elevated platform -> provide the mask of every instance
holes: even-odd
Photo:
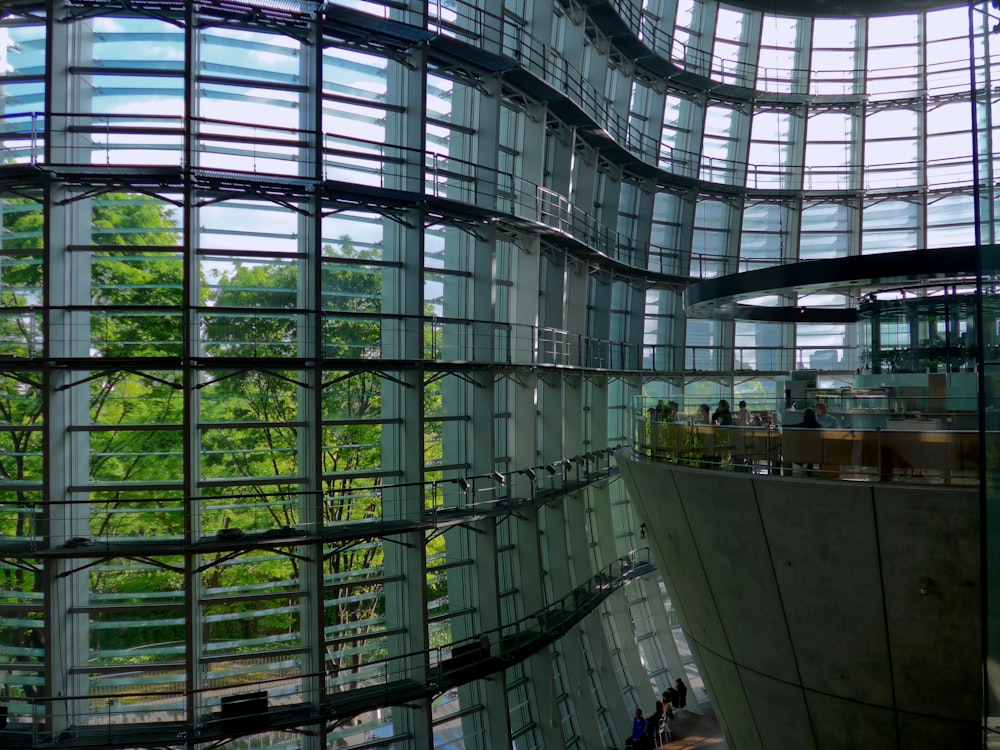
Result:
[[[909,750],[980,747],[982,743],[981,710],[982,697],[980,529],[978,486],[836,481],[706,469],[638,458],[633,452],[620,451],[617,460],[637,514],[646,527],[651,552],[668,589],[730,747],[768,750],[901,747]]]

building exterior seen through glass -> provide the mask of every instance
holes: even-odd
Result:
[[[878,399],[886,420],[917,412],[890,374],[955,376],[969,417],[953,427],[978,433],[982,528],[994,521],[987,411],[994,409],[997,327],[995,62],[1000,54],[990,3],[873,8],[870,16],[790,14],[757,2],[524,0],[424,2],[22,0],[0,4],[0,623],[0,742],[20,747],[319,747],[604,748],[622,745],[634,715],[682,678],[692,714],[715,713],[732,748],[748,747],[716,700],[655,549],[657,527],[620,479],[618,456],[649,445],[649,410],[671,401],[678,425],[694,428],[699,404],[740,403],[782,427],[817,397],[860,412]],[[847,274],[896,253],[900,273],[824,282],[807,265],[830,262]],[[955,250],[953,262],[924,267],[914,254]],[[991,620],[983,614],[983,655],[997,651]],[[983,576],[983,612],[990,610],[992,577]],[[992,561],[993,537],[984,531],[982,555]],[[983,726],[999,713],[984,697]]]

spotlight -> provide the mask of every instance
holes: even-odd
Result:
[[[467,479],[463,478],[458,478],[455,482],[457,483],[460,489],[464,492],[468,492],[471,486]]]
[[[529,467],[518,471],[518,474],[524,475],[532,482],[536,477],[536,472],[534,468]]]
[[[549,464],[544,467],[547,472],[550,476],[555,475],[557,470],[555,464]]]
[[[497,471],[493,471],[489,476],[493,480],[501,485],[505,485],[506,481],[506,477],[501,473]]]

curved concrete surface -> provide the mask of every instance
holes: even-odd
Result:
[[[977,488],[824,481],[705,470],[640,459],[623,450],[617,460],[656,562],[668,588],[732,750],[923,749],[969,748],[981,746],[980,550]]]

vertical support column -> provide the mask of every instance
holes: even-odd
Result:
[[[620,732],[624,732],[624,720],[631,716],[635,708],[624,700],[616,671],[609,636],[613,638],[614,632],[608,630],[606,622],[611,607],[607,600],[601,606],[600,620],[593,618],[586,623],[585,634],[589,641],[591,654],[594,660],[593,668],[598,672],[598,682],[601,686],[604,711],[608,714],[608,722]],[[611,511],[610,482],[603,481],[591,487],[590,540],[591,548],[590,553],[596,560],[595,567],[602,572],[617,560],[614,537],[614,521]],[[596,419],[602,411],[594,415]],[[616,592],[611,598],[619,596]]]
[[[522,130],[518,139],[519,152],[515,159],[514,182],[516,195],[515,202],[515,210],[518,216],[535,221],[539,220],[538,212],[540,208],[537,189],[546,182],[546,160],[548,156],[548,142],[546,126],[546,110],[541,104],[531,104],[526,109],[526,113],[518,115],[518,123]],[[532,239],[537,243],[538,234],[531,234]]]
[[[546,127],[542,157],[544,167],[540,183],[544,188],[557,194],[556,196],[546,195],[540,208],[550,214],[540,219],[547,224],[565,231],[569,231],[568,214],[568,200],[571,194],[571,185],[573,185],[572,195],[582,195],[586,187],[582,182],[585,172],[567,169],[566,165],[573,163],[575,156],[575,135],[572,129],[553,120],[551,129]],[[584,159],[595,153],[591,150],[583,150]]]
[[[587,670],[588,656],[584,641],[590,641],[592,628],[601,626],[595,615],[583,620],[574,631],[560,640],[558,645],[566,672],[566,687],[571,697],[569,704],[575,713],[579,734],[588,737],[601,737],[601,727],[597,717],[597,709]],[[567,592],[580,586],[587,587],[596,571],[593,565],[593,558],[588,531],[588,514],[584,511],[590,488],[571,494],[565,501],[565,517],[568,557],[568,579],[558,591]],[[571,411],[571,400],[576,401],[583,393],[583,388],[569,386],[566,390],[567,414],[582,413],[582,411]],[[574,597],[573,606],[579,607],[581,602]],[[575,406],[582,407],[582,399]]]
[[[547,604],[545,588],[546,561],[542,551],[548,540],[548,535],[543,533],[539,523],[539,516],[542,510],[532,514],[519,517],[516,522],[518,551],[517,557],[520,592],[526,612],[539,612]],[[551,651],[546,648],[532,654],[524,666],[525,671],[531,680],[528,689],[532,699],[530,703],[537,728],[538,747],[558,747],[564,744],[559,719],[559,705],[553,689],[555,682]],[[539,622],[540,632],[544,633],[544,626]]]
[[[549,601],[564,608],[572,608],[572,600],[561,600],[572,588],[572,582],[570,554],[566,536],[566,507],[568,499],[539,508],[539,514],[542,554],[546,564],[544,581]],[[558,723],[562,718],[563,704],[556,693],[552,695],[554,709],[553,716]],[[560,661],[556,669],[566,669],[558,654],[554,657]],[[561,641],[557,644],[557,649],[561,647]]]
[[[880,309],[878,304],[873,295],[872,301],[870,318],[871,346],[871,374],[881,374],[881,330]]]
[[[577,732],[580,736],[597,738],[602,737],[602,728],[597,713],[600,707],[595,704],[595,697],[591,683],[591,676],[588,670],[591,661],[587,646],[591,645],[594,623],[599,629],[599,622],[595,617],[584,621],[559,641],[558,646],[566,673],[566,686],[569,696],[568,705],[575,714]]]
[[[562,326],[568,334],[569,340],[566,352],[567,360],[564,364],[574,367],[583,365],[584,344],[586,340],[588,315],[588,268],[583,261],[577,261],[566,255],[564,262],[564,295],[562,301]],[[581,412],[565,411],[566,425],[566,450],[570,456],[579,453],[582,439],[578,418],[572,434],[568,429]]]
[[[793,210],[791,202],[780,202],[777,209],[781,212],[779,221],[781,236],[780,241],[782,245],[782,262],[795,263],[799,257],[799,231],[801,227],[801,197],[794,205],[800,210]],[[796,354],[795,349],[797,338],[797,325],[793,323],[776,323],[780,337],[775,343],[780,347],[777,361],[773,362],[773,368],[781,372],[789,372],[795,369]],[[790,306],[796,305],[797,295],[793,292],[782,295],[784,304]]]
[[[72,537],[89,537],[89,494],[72,488],[86,485],[89,473],[89,433],[70,428],[89,424],[89,381],[74,385],[74,381],[85,379],[85,373],[61,367],[48,368],[44,382],[45,444],[44,503],[39,530],[50,548],[59,549]],[[70,202],[73,195],[55,180],[47,187],[45,199],[45,361],[56,364],[69,359],[87,360],[90,353],[90,314],[71,308],[90,303],[90,257],[70,253],[70,245],[90,243],[90,200]],[[68,727],[89,720],[86,674],[73,674],[74,667],[87,665],[89,654],[89,615],[70,612],[76,606],[87,604],[89,596],[89,575],[84,558],[47,558],[41,578],[46,608],[44,634],[46,651],[44,695],[52,698],[44,708],[49,731],[55,735]],[[70,114],[50,119],[47,143],[47,163],[90,163],[90,149],[76,147],[68,128],[74,112],[89,112],[89,94],[71,72],[74,60],[91,53],[90,22],[67,22],[64,2],[50,0],[47,9],[46,67],[50,77],[46,92],[46,111]]]
[[[746,45],[742,51],[738,74],[740,78],[740,84],[753,88],[762,89],[769,88],[773,85],[760,80],[761,71],[756,62],[760,59],[760,53],[763,23],[765,18],[764,14],[750,13],[744,22],[744,37],[742,41]],[[801,164],[801,161],[792,163]]]
[[[382,490],[383,517],[415,521],[423,518],[424,441],[423,436],[424,391],[425,372],[419,365],[382,379],[382,467],[395,478],[392,486]],[[388,639],[391,678],[408,678],[421,682],[429,679],[429,640],[425,618],[413,614],[427,611],[426,563],[424,532],[412,531],[383,540],[385,577],[385,620],[393,633]],[[421,362],[423,355],[423,274],[425,214],[415,207],[400,222],[384,221],[384,258],[390,262],[383,277],[383,314],[382,348],[384,361]],[[426,61],[423,49],[412,49],[408,65],[395,67],[387,82],[387,101],[400,107],[387,109],[386,142],[401,145],[406,162],[398,183],[392,182],[385,187],[407,190],[423,190],[424,180],[426,101]],[[411,735],[415,747],[433,747],[432,702],[427,698],[391,710],[394,730]],[[414,0],[403,14],[409,23],[422,28],[426,23],[427,5]]]
[[[973,87],[973,136],[979,142],[975,153],[978,158],[976,181],[979,193],[975,196],[979,205],[979,228],[978,241],[980,245],[993,245],[997,243],[997,213],[996,198],[998,192],[992,135],[994,131],[994,117],[990,94],[993,90],[993,67],[987,63],[976,67],[979,78]],[[982,5],[982,17],[986,33],[981,34],[982,60],[986,61],[995,59],[996,34],[992,32],[993,21]],[[978,36],[973,34],[969,39],[975,44]],[[976,58],[974,53],[972,57],[975,65]]]
[[[193,365],[200,353],[200,329],[199,308],[201,291],[197,250],[200,244],[197,192],[193,183],[192,172],[200,164],[197,149],[198,88],[196,81],[200,50],[195,4],[186,4],[184,21],[185,39],[184,79],[185,83],[183,244],[184,284],[184,358],[182,375],[184,399],[184,540],[188,548],[200,537],[201,505],[198,483],[200,472],[200,434],[198,429],[200,410],[199,371]],[[190,554],[184,558],[185,592],[185,618],[189,626],[185,631],[186,712],[188,725],[198,727],[205,717],[202,694],[206,684],[201,666],[204,633],[202,629],[200,555]]]
[[[496,522],[492,511],[505,490],[489,476],[498,467],[495,431],[496,407],[495,386],[493,370],[451,375],[442,387],[443,413],[462,418],[444,422],[442,441],[443,465],[468,478],[469,488],[463,492],[464,508],[474,516],[467,525],[449,529],[444,536],[448,560],[460,564],[449,566],[447,573],[451,634],[454,644],[480,637],[488,647],[481,656],[500,652],[501,622]],[[455,346],[446,348],[455,356],[485,365],[498,362],[494,342],[494,266],[496,251],[495,232],[485,226],[473,233],[448,226],[444,235],[444,269],[466,275],[448,274],[444,276],[443,312],[446,320],[465,322],[449,324],[455,331]],[[477,175],[476,201],[493,208],[495,188],[480,177],[496,173],[501,91],[498,79],[489,79],[479,87],[455,84],[451,99],[452,129],[449,139],[449,156],[472,158]],[[483,676],[460,686],[458,693],[464,711],[461,718],[466,745],[471,750],[486,750],[509,743],[509,720],[505,682],[501,676]],[[485,704],[490,710],[471,710]]]
[[[449,609],[474,613],[455,617],[451,623],[453,640],[457,642],[484,635],[489,639],[489,653],[499,653],[502,619],[500,610],[496,520],[491,512],[506,490],[488,476],[498,467],[494,423],[496,417],[495,388],[493,371],[471,373],[464,378],[453,377],[443,394],[445,412],[463,416],[464,421],[446,425],[443,449],[445,465],[467,466],[471,487],[465,496],[466,508],[474,513],[487,513],[487,517],[474,520],[468,527],[451,529],[446,535],[448,558],[470,562],[448,570]],[[452,256],[457,264],[468,262],[467,272],[465,301],[445,297],[445,314],[447,318],[464,317],[471,319],[472,334],[470,354],[473,361],[487,363],[495,360],[493,341],[493,277],[495,246],[493,234],[487,231],[479,237],[450,232],[445,242],[457,245]],[[458,694],[463,707],[486,703],[490,710],[465,713],[462,720],[467,746],[483,750],[508,744],[510,735],[505,682],[501,674],[461,686]],[[446,252],[453,252],[446,243]]]
[[[308,387],[297,388],[299,416],[305,426],[297,434],[297,453],[302,463],[299,474],[307,480],[300,486],[299,507],[299,526],[305,531],[321,539],[323,534],[323,412],[322,405],[323,317],[322,290],[323,268],[321,187],[312,193],[308,211],[299,217],[299,249],[304,255],[298,280],[299,309],[307,311],[298,322],[298,356],[307,363],[301,377]],[[302,656],[302,701],[321,708],[326,702],[324,579],[324,547],[320,540],[301,549],[300,576],[301,584],[307,595],[301,599],[300,631],[305,650]],[[301,176],[321,185],[323,176],[322,81],[322,26],[317,17],[309,41],[300,45],[300,76],[305,86],[299,108],[301,129],[309,141],[300,163]],[[327,745],[327,723],[321,720],[303,735],[302,750],[323,750]]]
[[[716,0],[704,0],[693,4],[691,24],[691,29],[694,33],[694,38],[698,43],[696,49],[687,49],[686,68],[690,71],[707,77],[711,76],[716,26],[719,4]]]
[[[642,580],[642,585],[647,592],[650,612],[660,649],[663,655],[669,676],[668,680],[671,684],[679,677],[683,678],[687,685],[688,680],[683,662],[672,634],[672,628],[667,610],[663,605],[663,601],[655,577],[649,576]]]
[[[391,634],[388,639],[389,661],[388,680],[409,679],[421,682],[430,679],[429,642],[425,618],[421,615],[427,611],[426,563],[423,531],[412,531],[383,540],[385,577],[385,620]],[[418,369],[396,374],[399,380],[382,379],[383,417],[387,419],[383,432],[383,467],[398,476],[398,483],[384,489],[382,495],[384,518],[417,521],[423,514],[423,439],[422,424],[423,404],[422,371]],[[394,732],[412,735],[415,747],[432,747],[433,741],[431,700],[422,699],[391,709]]]
[[[615,685],[620,689],[615,695],[607,694],[605,698],[609,706],[613,703],[617,708],[616,717],[623,721],[633,714],[636,704],[648,711],[648,694],[649,676],[635,645],[635,623],[630,610],[630,599],[636,590],[634,585],[618,589],[603,604],[603,624],[606,640],[613,650],[608,652],[608,660],[600,662],[603,686]],[[596,528],[593,534],[596,555],[602,567],[615,562],[637,544],[636,536],[627,532],[634,528],[632,510],[626,499],[624,483],[607,481],[594,488],[591,521]],[[592,415],[594,434],[627,435],[629,421],[627,409],[633,395],[641,394],[643,380],[635,375],[629,378],[617,378],[606,383],[604,394],[607,401],[607,408],[595,408]],[[650,586],[659,602],[659,587],[654,579],[647,578],[637,583],[643,587]],[[660,641],[668,640],[670,644],[663,647],[677,649],[669,630],[658,633]],[[613,413],[622,414],[622,423],[612,424],[607,417]],[[628,731],[627,721],[620,731]]]
[[[418,522],[423,519],[424,444],[423,440],[424,372],[423,367],[414,367],[381,379],[383,429],[382,434],[382,467],[395,480],[382,490],[382,514],[387,519]],[[389,663],[387,680],[411,679],[421,683],[429,678],[429,642],[425,618],[413,614],[427,611],[425,540],[423,532],[417,530],[382,539],[385,575],[385,620],[392,634],[388,638]],[[384,225],[386,258],[397,262],[384,276],[383,302],[385,312],[399,329],[383,338],[383,359],[388,360],[411,360],[419,356],[423,333],[421,322],[423,288],[424,216],[415,208],[405,224],[388,222]],[[424,699],[391,709],[394,731],[411,735],[416,747],[433,746],[431,700]]]
[[[997,470],[990,467],[989,457],[997,448],[997,440],[987,419],[987,410],[994,407],[998,396],[992,375],[996,370],[996,355],[991,352],[994,325],[987,325],[986,303],[997,299],[991,283],[997,276],[997,252],[994,244],[996,233],[993,175],[988,165],[993,162],[993,133],[990,113],[992,109],[990,63],[982,66],[984,81],[977,81],[977,44],[981,36],[986,62],[993,59],[990,48],[993,34],[988,32],[993,22],[985,5],[970,5],[968,10],[970,89],[973,93],[972,107],[974,175],[974,200],[975,240],[979,248],[976,267],[976,296],[975,322],[978,429],[980,443],[977,457],[983,469],[979,480],[981,608],[981,638],[983,694],[982,705],[984,742],[997,725],[1000,714],[1000,681],[994,668],[1000,652],[1000,582],[996,573],[1000,557],[1000,517],[998,513]]]
[[[519,523],[519,530],[524,532],[526,549],[528,535],[535,535],[538,567],[533,573],[527,566],[532,564],[531,558],[520,558],[522,579],[526,587],[533,580],[533,588],[526,588],[526,606],[538,611],[533,602],[542,602],[547,605],[555,604],[558,596],[565,591],[566,568],[564,514],[565,499],[558,496],[563,490],[563,474],[560,466],[553,475],[547,469],[539,472],[539,482],[544,484],[544,491],[554,494],[559,499],[541,506],[527,524]],[[546,651],[534,655],[529,664],[533,680],[532,691],[538,705],[539,741],[541,747],[558,747],[565,744],[562,728],[562,706],[558,694],[558,675],[554,652]],[[536,413],[535,430],[540,465],[548,465],[564,455],[562,408],[563,381],[557,375],[537,375],[535,398]],[[545,297],[553,290],[547,285],[543,285],[539,304],[545,304]],[[551,274],[552,266],[546,261],[545,265]]]
[[[545,565],[542,549],[545,539],[539,526],[539,512],[537,508],[529,512],[521,512],[511,517],[512,541],[517,546],[515,576],[521,612],[527,614],[540,613],[547,604],[544,585]],[[551,653],[548,648],[534,652],[523,666],[529,681],[527,688],[532,718],[536,724],[536,738],[539,747],[558,747],[563,741],[558,718],[558,706],[552,689],[554,678]],[[540,444],[536,438],[536,394],[539,383],[536,373],[522,375],[515,387],[513,398],[512,442],[515,466],[539,466],[533,486],[546,482],[547,472],[540,468],[542,460],[538,450]],[[542,620],[537,625],[539,632],[543,632]],[[537,292],[533,303],[537,306]]]
[[[617,657],[622,673],[620,677],[625,683],[618,686],[622,689],[621,697],[623,702],[631,704],[624,715],[631,715],[636,707],[645,708],[647,696],[646,689],[649,683],[647,672],[640,659],[635,643],[635,629],[631,614],[627,588],[621,588],[610,597],[605,604],[608,615],[605,625],[612,630],[618,650]]]
[[[46,610],[45,634],[46,654],[45,693],[53,699],[47,708],[49,725],[55,734],[71,725],[88,722],[87,675],[71,673],[75,667],[87,665],[89,653],[89,615],[70,612],[73,608],[87,604],[89,596],[89,561],[81,558],[48,558],[45,563],[43,580]],[[72,370],[48,369],[45,387],[48,399],[45,432],[45,452],[48,457],[45,476],[47,502],[42,513],[42,531],[50,548],[57,549],[74,537],[89,538],[89,509],[87,494],[70,489],[86,482],[88,470],[88,437],[86,432],[70,430],[71,426],[87,423],[89,383],[71,386]],[[49,327],[49,333],[57,338],[69,335],[70,328],[57,325]]]
[[[473,234],[470,240],[474,247],[470,262],[468,313],[473,320],[473,361],[498,364],[493,322],[495,318],[494,299],[496,248],[496,231],[492,229]],[[499,654],[502,620],[500,600],[496,520],[491,516],[476,522],[473,527],[476,533],[461,532],[468,535],[475,585],[468,606],[474,607],[477,614],[479,632],[490,633],[490,651]],[[496,403],[495,388],[507,388],[506,382],[495,383],[493,371],[475,373],[468,388],[469,422],[471,433],[467,432],[469,459],[474,474],[489,474],[498,468],[496,458],[510,454],[505,446],[497,446],[495,438]],[[500,108],[502,89],[498,77],[483,82],[481,89],[462,88],[473,101],[452,101],[455,107],[462,106],[463,113],[473,113],[475,134],[473,155],[481,175],[495,173],[498,161],[497,144],[500,140]],[[510,726],[506,681],[502,672],[480,682],[479,689],[488,709],[462,720],[483,724],[482,731],[466,733],[467,747],[471,740],[484,750],[510,744]],[[496,184],[477,179],[477,201],[493,206]],[[500,49],[500,28],[491,29],[488,24],[484,28],[484,47]],[[507,491],[490,479],[488,494],[495,501]],[[467,696],[459,693],[464,705]]]
[[[620,352],[612,358],[611,369],[616,370],[639,370],[643,368],[643,349],[645,338],[645,289],[632,282],[624,282],[623,293],[627,313],[620,334],[616,331],[612,331],[612,345],[621,348]],[[605,430],[599,432],[595,422],[593,434],[597,447],[606,447],[608,443],[608,435],[606,431],[607,413],[606,409],[602,418],[596,413],[592,415],[592,419],[602,419]],[[663,296],[668,296],[664,290]]]
[[[509,305],[512,325],[511,346],[511,359],[514,364],[525,365],[535,364],[538,360],[539,354],[536,349],[539,319],[539,288],[541,256],[539,250],[540,241],[538,235],[523,235],[518,237],[514,260],[513,278],[514,283],[511,289]],[[526,456],[515,443],[515,454],[527,460],[515,460],[513,466],[523,466],[536,460],[536,455]],[[531,417],[529,424],[533,424],[535,408],[533,402],[530,409]],[[514,419],[513,423],[516,431],[519,420]],[[534,432],[529,445],[534,446]]]
[[[590,702],[594,704],[594,719],[603,731],[605,726],[610,727],[613,734],[612,739],[616,746],[621,736],[628,736],[617,729],[623,717],[628,717],[634,714],[634,706],[630,706],[623,700],[614,668],[614,658],[609,647],[608,638],[604,625],[605,604],[601,609],[583,623],[580,629],[580,636],[585,649],[589,655],[586,687]],[[598,692],[594,694],[594,685]]]
[[[611,346],[623,340],[618,331],[612,332],[611,310],[614,293],[614,283],[610,273],[589,273],[588,278],[587,322],[584,339],[582,366],[604,369],[614,367]]]
[[[660,272],[666,272],[662,258],[651,259],[650,246],[652,233],[656,188],[655,182],[650,178],[644,178],[640,184],[635,202],[634,237],[635,254],[629,262],[644,269],[656,267]],[[648,97],[656,104],[656,108],[646,107],[654,110],[645,131],[652,142],[659,145],[662,133],[663,107],[663,98],[650,96]]]

